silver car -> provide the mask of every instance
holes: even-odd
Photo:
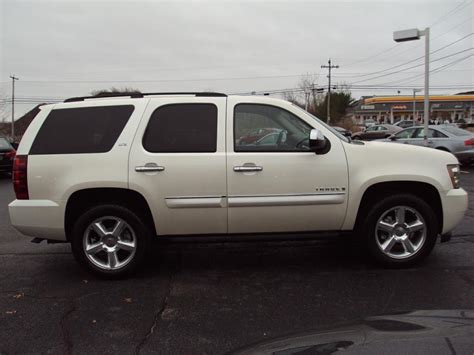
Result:
[[[474,134],[466,130],[450,125],[429,125],[428,142],[429,147],[450,152],[456,156],[461,164],[468,164],[474,161]],[[422,126],[413,127],[407,128],[381,141],[393,142],[423,146],[424,127]]]

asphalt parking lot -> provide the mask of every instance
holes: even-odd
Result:
[[[412,269],[400,270],[384,270],[366,262],[357,246],[344,240],[258,243],[157,245],[145,268],[132,279],[117,281],[96,280],[80,269],[70,253],[68,245],[32,244],[10,226],[6,205],[14,198],[9,177],[0,177],[0,354],[21,353],[204,353],[225,353],[249,344],[288,334],[332,327],[369,316],[421,309],[474,309],[474,167],[462,174],[462,185],[470,194],[470,209],[449,243],[439,244],[432,255],[424,264]]]

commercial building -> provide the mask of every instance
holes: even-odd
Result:
[[[363,97],[352,109],[349,116],[356,122],[360,124],[372,121],[379,123],[394,123],[400,120],[412,120],[414,116],[416,120],[422,121],[424,116],[424,96],[420,95],[415,97],[411,96],[402,96],[383,96]],[[474,94],[461,94],[457,95],[440,95],[430,96],[430,119],[432,120],[455,122],[461,119],[468,123],[474,123]],[[413,111],[415,105],[415,116]]]

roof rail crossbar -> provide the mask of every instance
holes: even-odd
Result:
[[[194,95],[197,97],[227,97],[227,95],[222,93],[212,92],[167,92],[147,93],[143,93],[133,92],[131,93],[106,93],[94,96],[74,97],[64,100],[65,103],[70,102],[74,102],[83,101],[89,99],[97,99],[106,98],[123,97],[138,98],[142,98],[146,96],[153,96],[164,95],[162,96],[171,95]]]

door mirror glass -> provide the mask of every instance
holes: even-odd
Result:
[[[313,129],[310,131],[309,144],[310,150],[316,153],[317,154],[324,154],[328,152],[330,147],[330,143],[318,129]]]

